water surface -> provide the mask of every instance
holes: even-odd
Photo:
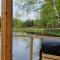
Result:
[[[13,35],[13,41],[12,46],[13,46],[12,50],[13,58],[12,56],[13,60],[30,60],[30,47],[29,49],[30,43],[30,38],[28,37],[17,37]],[[35,60],[39,60],[39,53],[41,46],[41,42],[40,38],[33,38],[33,58],[31,59]],[[19,35],[19,33],[16,34]],[[15,34],[15,33],[14,32],[14,34]]]

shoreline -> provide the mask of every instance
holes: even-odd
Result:
[[[12,32],[12,36],[16,36],[23,35],[27,35],[25,36],[30,35],[36,36],[46,37],[56,38],[60,38],[60,36],[52,35],[44,34],[43,32],[43,36],[42,35],[42,33],[33,33],[27,32],[29,33],[23,32]],[[2,35],[1,31],[0,34],[1,35]]]

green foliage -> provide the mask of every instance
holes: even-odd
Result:
[[[23,21],[19,19],[13,19],[13,25],[12,23],[14,29],[15,28],[20,28],[23,27],[21,28],[26,27],[32,27],[33,25],[33,20],[29,20]]]
[[[59,14],[60,16],[60,0],[55,0],[56,7]]]
[[[19,28],[23,26],[23,22],[21,20],[17,19],[13,19],[13,27],[15,28]]]
[[[52,5],[51,0],[45,0],[45,2],[42,6],[41,13],[40,11],[40,15],[42,22],[43,26],[41,27],[47,27],[45,28],[50,27],[56,27],[57,23],[56,13]]]
[[[39,28],[57,27],[58,26],[58,18],[56,17],[56,11],[54,10],[54,8],[53,8],[53,2],[52,2],[53,0],[44,0],[44,4],[42,5],[42,8],[40,9],[40,19],[39,18],[35,20],[26,20],[25,22],[18,19],[14,19],[14,21],[13,21],[13,25],[15,28],[20,28],[20,27],[39,27]],[[54,0],[56,5],[57,10],[60,16],[60,0]],[[26,3],[29,3],[27,5],[29,5],[29,6],[35,3],[34,2],[36,3],[36,0],[34,0],[34,1],[33,0],[23,0],[26,1]],[[17,5],[18,5],[18,7],[20,7],[21,2],[24,2],[22,0],[18,0],[16,2]],[[29,7],[27,7],[27,11]],[[32,1],[33,1],[33,2]],[[20,2],[20,3],[19,2]]]
[[[33,20],[27,20],[24,22],[24,26],[27,27],[32,27],[33,25]]]
[[[50,1],[46,1],[46,4],[45,2],[41,11],[41,18],[45,19],[49,19],[48,18],[56,16],[55,12],[52,6]]]
[[[34,25],[33,26],[41,28],[42,27],[42,23],[40,19],[36,19],[35,21],[34,19]]]
[[[49,35],[52,36],[59,36],[60,38],[60,29],[58,27],[57,29],[53,28],[54,29],[46,29],[44,32]]]

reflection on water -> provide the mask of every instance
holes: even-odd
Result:
[[[18,37],[18,36],[14,36],[16,34],[16,35],[19,35],[20,33],[14,33],[14,35],[13,35],[13,40],[12,40],[12,54],[13,54],[12,58],[13,60],[30,60],[30,56],[29,55],[31,54],[29,53],[30,51],[29,50],[30,50],[29,45],[30,45],[30,38],[27,37]],[[39,52],[41,47],[41,41],[40,38],[33,38],[34,42],[33,42],[33,60],[39,60]],[[51,37],[50,38],[48,37],[48,38],[44,38],[43,42],[44,46],[46,46],[45,48],[47,48],[48,45],[49,49],[50,49],[49,44],[52,47],[54,45],[55,46],[55,43],[58,45],[59,44],[60,45],[60,38],[52,38]],[[1,52],[1,36],[0,36],[0,52]],[[60,52],[60,49],[57,50]],[[54,50],[56,50],[55,48]],[[56,52],[53,52],[56,53]],[[54,44],[52,45],[52,44]],[[48,50],[48,49],[47,49]],[[51,50],[50,50],[51,51]],[[1,53],[0,53],[1,54]],[[1,59],[0,59],[1,60]]]
[[[30,43],[28,42],[30,42],[30,38],[26,37],[14,37],[13,35],[13,44],[12,42],[13,46],[12,52],[13,56],[13,60],[30,60],[30,48],[29,47]],[[33,60],[39,60],[39,52],[41,47],[41,43],[39,38],[33,38],[34,42],[33,43]]]
[[[15,60],[30,60],[30,47],[29,49],[30,42],[30,38],[26,37],[15,37],[13,34],[12,47],[12,56],[13,54],[12,59]],[[41,43],[39,38],[33,38],[34,42],[33,40],[33,60],[39,60],[39,52],[41,47]],[[1,51],[1,35],[0,37],[0,53]],[[14,32],[14,34],[15,34],[15,33]]]

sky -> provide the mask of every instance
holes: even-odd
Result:
[[[15,13],[18,13],[19,14],[18,19],[19,18],[22,20],[26,20],[30,18],[33,19],[35,18],[34,14],[37,15],[37,13],[36,12],[32,12],[32,10],[28,15],[26,11],[20,9],[19,13],[17,12],[16,12],[16,8],[14,4],[13,5],[13,17],[16,18],[17,18],[16,14]]]
[[[32,11],[28,14],[25,13],[25,11],[22,11],[19,13],[23,14],[20,18],[20,15],[19,18],[23,20],[27,20],[28,19],[27,16],[27,14],[29,18],[33,19],[37,17],[38,13],[36,12],[32,12]],[[15,5],[13,3],[13,16],[16,17],[15,15],[16,9]],[[1,0],[0,1],[0,17],[1,15]],[[13,0],[13,1],[14,1],[15,0]],[[23,12],[24,13],[22,13],[22,12]]]
[[[17,8],[14,3],[15,0],[13,0],[13,10],[12,8],[13,12],[13,17],[16,18],[16,17],[22,20],[26,20],[31,19],[29,20],[36,19],[38,16],[39,18],[39,11],[29,11],[29,13],[27,13],[23,8],[22,10],[22,6],[24,6],[23,4],[25,3],[23,2],[19,5],[21,5],[21,9],[17,9]],[[34,10],[35,9],[41,5],[37,4],[36,5],[32,5],[34,6]],[[0,1],[0,17],[1,15],[1,0]],[[32,7],[31,5],[30,9],[32,9]],[[26,6],[25,7],[29,6],[28,5]],[[39,1],[41,0],[37,0]],[[21,1],[22,0],[20,0],[20,1]],[[17,14],[18,14],[18,15],[17,16]]]
[[[41,0],[37,0],[37,3],[33,5],[28,6],[27,4],[29,3],[26,4],[26,0],[22,1],[20,0],[19,5],[20,3],[20,9],[16,7],[16,6],[13,2],[13,16],[17,18],[20,18],[22,20],[26,20],[31,19],[29,20],[36,19],[38,16],[39,18],[39,11],[31,11],[40,7],[39,1]],[[27,9],[30,9],[28,12],[27,14]],[[15,2],[15,0],[12,1]]]

